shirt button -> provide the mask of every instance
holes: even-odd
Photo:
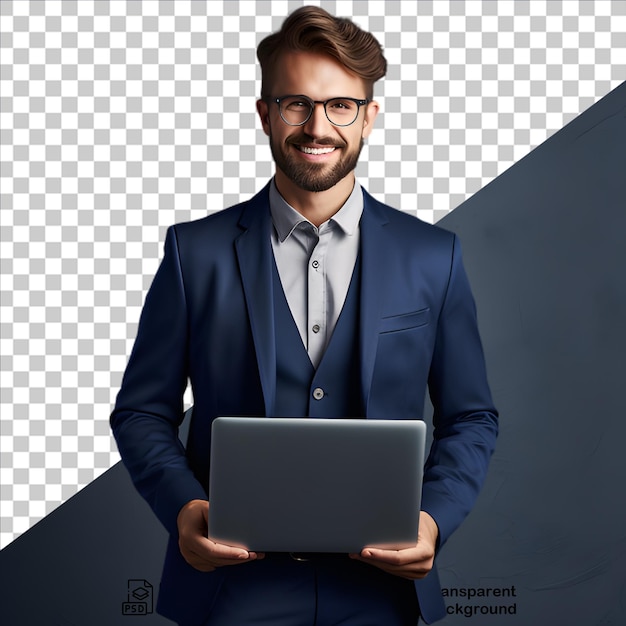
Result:
[[[313,397],[317,400],[321,400],[324,396],[325,395],[323,389],[318,387],[314,389],[313,393]]]
[[[314,260],[312,263],[312,267],[316,269],[319,267],[319,262],[318,260]]]
[[[312,327],[313,334],[314,333],[319,333],[320,329],[320,325],[316,324]]]

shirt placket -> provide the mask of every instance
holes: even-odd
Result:
[[[307,350],[315,368],[319,364],[327,344],[328,308],[328,297],[326,279],[326,264],[328,247],[333,234],[329,224],[325,224],[317,232],[317,243],[313,248],[308,263],[307,282],[308,286],[307,329]]]

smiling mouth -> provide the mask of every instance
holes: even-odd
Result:
[[[297,149],[306,154],[317,155],[328,154],[334,151],[336,148],[335,146],[331,146],[322,148],[313,148],[305,146],[297,145]]]

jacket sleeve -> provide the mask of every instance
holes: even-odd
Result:
[[[120,454],[135,486],[170,533],[177,534],[176,518],[182,506],[192,499],[207,499],[206,493],[188,465],[184,448],[178,437],[178,428],[183,418],[183,398],[188,376],[188,318],[184,286],[175,227],[170,227],[167,232],[164,257],[146,297],[134,345],[110,421]]]
[[[438,321],[433,358],[429,375],[429,393],[434,408],[433,421],[433,443],[425,466],[422,502],[422,509],[432,515],[439,527],[439,548],[443,545],[471,510],[484,481],[498,432],[498,415],[492,401],[487,381],[485,362],[477,325],[476,309],[462,261],[459,241],[455,235],[453,244],[451,267],[447,289]]]

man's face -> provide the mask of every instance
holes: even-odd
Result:
[[[257,106],[265,132],[269,135],[272,154],[279,172],[301,189],[312,192],[326,191],[353,172],[357,164],[363,141],[371,132],[373,121],[378,111],[378,105],[373,102],[360,108],[356,121],[350,126],[339,127],[332,124],[326,116],[323,105],[317,103],[309,120],[303,126],[290,126],[282,120],[277,103],[258,101]],[[338,63],[329,57],[310,53],[288,53],[281,58],[277,65],[271,93],[272,98],[287,95],[305,95],[313,100],[322,101],[337,97],[366,98],[365,85],[361,79],[349,73]]]

